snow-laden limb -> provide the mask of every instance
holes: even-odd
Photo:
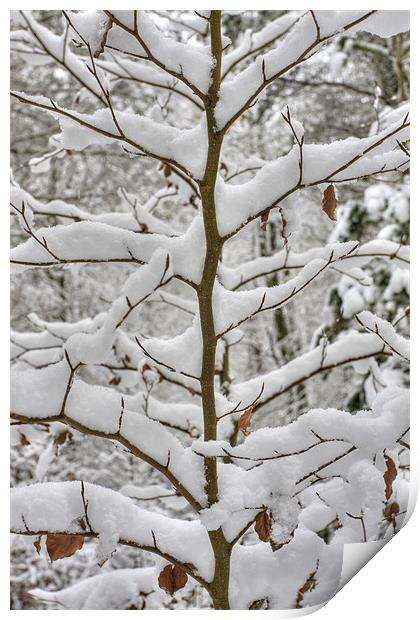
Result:
[[[176,375],[180,375],[192,379],[199,380],[201,371],[203,346],[200,328],[199,316],[195,315],[191,326],[182,333],[170,339],[156,338],[152,338],[142,341],[136,339],[142,351],[150,360],[156,364],[158,369],[162,368]],[[216,354],[216,366],[219,370],[222,364],[223,348],[223,342],[220,341]]]
[[[64,533],[98,537],[99,543],[98,554],[102,556],[102,561],[108,558],[114,550],[117,544],[126,544],[155,553],[183,567],[188,573],[203,583],[211,580],[214,567],[214,563],[206,531],[198,520],[188,521],[170,518],[137,507],[133,501],[120,493],[88,483],[74,481],[44,483],[16,488],[11,491],[11,532],[32,535],[41,535],[51,533]]]
[[[69,44],[69,36],[68,27],[60,34],[56,34],[50,29],[45,27],[36,20],[31,11],[19,11],[21,24],[25,30],[11,31],[12,49],[18,52],[27,63],[33,64],[56,62],[84,87],[104,104],[106,103],[103,92],[96,79],[86,64],[86,59],[79,56],[72,51]],[[105,81],[104,73],[99,69],[99,78]]]
[[[221,87],[219,100],[216,110],[216,118],[219,129],[225,131],[253,104],[256,99],[271,83],[302,63],[319,50],[323,44],[337,35],[347,31],[354,33],[359,30],[368,29],[375,31],[375,19],[380,37],[384,30],[382,22],[387,21],[387,32],[392,31],[397,33],[408,29],[408,18],[407,11],[397,12],[403,14],[400,20],[396,20],[393,25],[393,17],[387,15],[388,11],[308,11],[302,16],[288,33],[273,50],[261,55],[245,69],[231,79],[224,82]]]
[[[301,14],[301,11],[290,11],[264,26],[260,31],[254,32],[250,30],[246,31],[237,47],[223,56],[222,69],[222,79],[226,79],[226,76],[241,62],[247,58],[259,53],[268,46],[272,45],[287,33],[295,23]]]
[[[231,457],[247,461],[264,462],[307,454],[311,457],[304,467],[315,464],[315,460],[323,459],[326,450],[314,450],[328,442],[342,443],[346,449],[346,443],[363,451],[365,455],[372,455],[382,449],[391,448],[409,427],[409,394],[407,390],[399,387],[390,387],[383,390],[377,397],[372,406],[372,411],[363,410],[356,413],[345,412],[335,409],[315,409],[301,415],[298,420],[282,427],[261,429],[253,432],[241,445],[229,448],[228,452]],[[205,449],[200,441],[195,441],[194,448],[198,450],[198,446]],[[226,455],[226,448],[217,454],[222,458]],[[316,457],[309,454],[313,449]],[[212,455],[216,447],[211,447]]]
[[[97,222],[78,222],[67,225],[59,225],[49,228],[42,228],[35,231],[31,230],[31,238],[12,249],[11,262],[17,273],[31,267],[49,267],[57,265],[84,263],[123,263],[142,264],[148,262],[156,249],[161,248],[169,253],[174,274],[187,282],[199,282],[204,258],[203,238],[204,234],[201,217],[196,217],[186,232],[178,237],[168,237],[164,235],[140,233]],[[192,251],[197,259],[193,263],[189,258]]]
[[[409,395],[407,390],[395,386],[384,390],[377,396],[370,411],[365,410],[353,413],[332,409],[314,409],[300,416],[298,420],[283,427],[259,429],[246,438],[241,445],[234,447],[227,442],[206,442],[199,440],[194,442],[193,449],[202,456],[207,455],[231,461],[231,465],[220,465],[220,492],[219,501],[200,513],[203,524],[210,530],[222,526],[228,540],[235,540],[253,522],[260,511],[269,508],[274,513],[279,510],[283,513],[278,520],[291,533],[296,527],[301,508],[295,499],[307,489],[318,484],[317,490],[323,495],[325,481],[340,477],[348,485],[342,504],[351,510],[351,484],[360,484],[360,476],[364,476],[367,468],[374,470],[377,497],[370,500],[375,501],[381,515],[383,498],[390,499],[391,495],[386,495],[386,480],[383,475],[385,467],[382,457],[385,450],[393,450],[409,428]],[[287,542],[288,532],[277,529],[272,539],[281,544]],[[355,495],[359,500],[366,501],[363,495]]]
[[[398,358],[408,362],[410,361],[410,345],[409,340],[398,334],[392,324],[368,311],[362,311],[356,315],[356,319],[362,327],[371,333],[376,335],[384,344],[386,349]]]
[[[254,219],[268,213],[270,209],[277,207],[286,198],[302,188],[331,183],[341,182],[406,166],[408,161],[406,154],[398,148],[397,141],[407,140],[410,123],[407,114],[376,135],[360,139],[352,138],[337,141],[324,145],[295,145],[288,154],[263,166],[251,180],[240,185],[226,184],[219,175],[216,191],[216,209],[219,233],[225,238],[232,236],[238,230]]]
[[[136,56],[148,60],[188,86],[195,94],[201,97],[207,93],[210,83],[212,60],[209,48],[204,46],[194,46],[179,42],[167,36],[159,29],[146,11],[116,11],[104,11],[113,22],[113,26],[109,32],[105,48]]]
[[[222,284],[228,289],[235,290],[260,277],[264,277],[283,270],[301,269],[310,262],[316,259],[328,259],[335,244],[328,244],[322,247],[315,247],[302,252],[296,252],[287,245],[283,249],[270,256],[264,256],[242,263],[236,267],[231,268],[221,263],[219,273]],[[338,259],[338,264],[334,266],[344,275],[348,274],[351,278],[353,269],[360,269],[376,258],[381,258],[395,261],[400,267],[409,267],[409,246],[402,246],[386,239],[376,239],[361,245],[353,252],[347,256],[343,256]]]
[[[205,503],[204,480],[199,459],[160,423],[136,411],[128,409],[122,396],[110,388],[88,384],[81,380],[75,378],[76,368],[72,368],[66,360],[42,369],[12,370],[11,377],[11,418],[27,424],[34,423],[59,421],[83,433],[92,435],[119,442],[134,455],[150,464],[171,482],[195,509]]]
[[[114,570],[110,572],[93,576],[78,582],[68,587],[56,591],[44,590],[40,588],[29,590],[29,594],[40,600],[58,604],[67,610],[92,610],[129,609],[131,605],[141,609],[141,605],[145,605],[147,597],[155,591],[155,569],[147,567],[142,568]]]
[[[73,222],[87,221],[101,223],[136,232],[156,233],[171,236],[176,236],[176,230],[165,222],[155,217],[151,211],[160,201],[176,196],[176,192],[170,192],[165,189],[159,190],[148,200],[144,204],[140,204],[134,195],[129,194],[123,190],[120,191],[122,202],[121,207],[130,207],[130,212],[126,210],[116,210],[112,212],[100,213],[92,213],[60,199],[55,199],[45,203],[37,199],[17,185],[11,187],[10,198],[12,213],[16,214],[24,229],[25,224],[20,213],[22,202],[25,206],[26,216],[32,225],[32,216],[47,217],[55,217],[64,222],[68,221]]]
[[[299,527],[290,543],[280,551],[273,553],[269,545],[261,542],[253,545],[237,545],[233,549],[230,594],[231,609],[249,609],[253,603],[267,601],[271,609],[294,609],[296,605],[296,598],[299,590],[306,582],[312,572],[316,570],[318,561],[325,563],[324,557],[329,555],[328,560],[334,569],[323,584],[324,590],[324,597],[321,602],[326,601],[335,591],[338,585],[341,568],[341,549],[336,557],[331,557],[328,547],[316,533]]]
[[[260,395],[253,408],[257,410],[267,404],[293,387],[321,372],[346,364],[376,356],[384,352],[384,344],[376,334],[361,334],[354,332],[343,336],[331,344],[322,344],[306,353],[285,364],[280,368],[241,383],[232,384],[229,397],[232,402],[251,403]]]
[[[113,55],[111,60],[98,60],[97,65],[107,74],[111,76],[164,90],[171,91],[189,101],[201,110],[203,109],[200,98],[193,93],[184,83],[178,81],[154,65],[147,65],[124,58],[120,58]]]
[[[92,114],[84,114],[58,106],[55,102],[43,96],[33,96],[18,92],[12,92],[12,96],[22,103],[30,105],[49,112],[59,119],[62,132],[60,138],[62,147],[66,149],[82,150],[93,144],[110,144],[117,142],[125,146],[134,154],[140,154],[166,162],[181,170],[184,174],[199,179],[203,176],[207,146],[207,135],[202,121],[191,129],[181,129],[160,123],[146,117],[126,111],[116,112],[109,108],[98,109]]]
[[[331,247],[329,254],[325,259],[314,259],[303,267],[300,273],[283,284],[272,287],[259,287],[245,291],[229,291],[219,284],[215,288],[213,294],[213,306],[216,332],[219,337],[234,329],[251,318],[262,312],[275,309],[288,303],[295,298],[333,264],[343,257],[352,255],[358,247],[358,242],[349,242],[341,244],[337,244]]]

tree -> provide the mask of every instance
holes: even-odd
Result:
[[[45,547],[52,561],[78,553],[87,538],[98,538],[98,563],[104,564],[120,543],[156,555],[157,581],[147,567],[103,575],[110,592],[120,581],[147,594],[161,591],[170,596],[195,582],[207,592],[215,609],[299,608],[324,601],[337,589],[343,543],[375,540],[392,535],[402,523],[407,500],[405,465],[409,424],[406,389],[393,385],[379,391],[369,411],[345,412],[337,408],[309,410],[292,423],[253,430],[260,413],[282,395],[331,368],[353,363],[357,369],[376,357],[395,356],[403,365],[409,361],[408,343],[388,321],[365,310],[357,315],[361,331],[348,332],[330,344],[326,341],[268,372],[233,382],[225,353],[237,344],[248,323],[298,300],[331,269],[352,277],[375,258],[407,263],[407,248],[386,239],[336,242],[294,252],[292,235],[299,235],[294,215],[304,194],[320,190],[318,217],[336,218],[336,186],[360,179],[407,170],[408,113],[401,109],[387,126],[371,135],[321,144],[306,144],[304,129],[288,104],[279,113],[293,141],[288,153],[261,165],[245,183],[229,182],[229,132],[274,82],[285,78],[343,34],[354,37],[361,31],[387,38],[406,30],[407,12],[329,11],[288,12],[229,51],[230,41],[222,34],[222,11],[168,14],[176,30],[166,36],[147,11],[64,11],[64,30],[59,34],[41,24],[30,12],[19,12],[13,37],[20,51],[59,65],[82,87],[78,98],[66,107],[51,97],[12,92],[14,99],[30,108],[48,112],[61,126],[55,142],[60,153],[118,145],[141,166],[144,160],[157,161],[164,186],[143,203],[122,190],[126,209],[98,214],[57,199],[44,204],[15,183],[10,204],[28,239],[12,250],[12,263],[17,273],[33,268],[62,269],[72,265],[120,264],[131,269],[120,293],[107,310],[75,322],[53,322],[32,317],[40,331],[14,334],[15,362],[12,371],[12,424],[22,438],[33,424],[39,433],[49,424],[58,433],[72,431],[117,443],[160,475],[160,488],[132,488],[125,494],[80,480],[40,483],[12,490],[12,532],[32,537],[37,551]],[[192,318],[184,331],[172,337],[143,334],[141,309],[158,298]],[[275,220],[284,246],[276,253],[237,263],[234,258],[242,235],[259,221],[263,227]],[[137,112],[134,94],[113,95],[121,78],[167,92],[177,103],[165,118],[165,105],[148,116]],[[140,508],[127,496],[150,497],[155,493],[181,496],[188,510],[175,517]],[[61,594],[76,609],[94,583],[86,581]],[[37,217],[57,218],[60,224],[37,229],[34,222]],[[105,388],[98,373],[111,370],[113,378]],[[180,207],[189,209],[181,230],[178,226]],[[255,279],[271,277],[265,285],[251,287]],[[193,31],[193,44],[178,29]],[[174,391],[185,394],[182,403],[172,398]],[[127,604],[126,589],[116,605]],[[284,271],[293,275],[281,282]]]

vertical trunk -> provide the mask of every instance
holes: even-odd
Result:
[[[223,136],[217,129],[214,114],[219,92],[221,73],[222,47],[221,36],[221,11],[212,11],[210,20],[211,49],[214,62],[211,82],[206,103],[206,110],[208,141],[208,152],[205,172],[200,188],[206,243],[206,253],[202,279],[198,289],[198,298],[203,349],[201,375],[200,381],[201,385],[205,440],[217,440],[217,422],[214,387],[217,339],[214,324],[212,296],[222,245],[217,226],[215,203],[215,187],[218,171],[220,154]],[[229,609],[229,599],[228,595],[231,547],[224,538],[223,531],[219,530],[208,533],[215,557],[215,572],[211,590],[215,609]],[[205,467],[206,487],[209,506],[218,501],[218,486],[217,463],[216,458],[205,458]]]

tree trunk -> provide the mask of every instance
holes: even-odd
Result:
[[[222,45],[221,36],[221,11],[212,11],[210,19],[211,49],[214,60],[214,66],[206,104],[206,110],[208,141],[208,152],[205,172],[200,188],[206,243],[205,261],[201,283],[198,287],[198,298],[203,349],[202,353],[201,386],[205,441],[217,440],[217,419],[215,403],[214,383],[215,379],[217,338],[214,325],[212,294],[222,247],[222,242],[217,227],[215,197],[215,186],[218,172],[220,153],[224,134],[217,131],[214,113],[218,98],[221,78]],[[215,558],[215,571],[211,589],[211,594],[215,609],[229,609],[229,579],[231,546],[226,540],[220,527],[217,531],[208,532]],[[209,506],[218,501],[218,479],[216,458],[205,458],[205,466],[206,488]]]

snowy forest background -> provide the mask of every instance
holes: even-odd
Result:
[[[318,347],[321,352],[344,337],[375,329],[371,314],[355,315],[367,310],[388,323],[379,323],[388,346],[362,361],[339,362],[290,384],[287,390],[264,403],[264,395],[253,393],[245,416],[234,413],[235,426],[229,431],[237,450],[260,429],[285,427],[313,409],[368,410],[383,390],[408,387],[408,368],[405,344],[409,328],[409,174],[406,164],[335,185],[336,209],[325,203],[325,187],[312,186],[285,200],[287,218],[278,210],[252,221],[223,247],[223,264],[230,268],[232,288],[274,287],[296,276],[294,257],[318,258],[311,250],[340,242],[358,241],[360,245],[377,240],[376,257],[346,271],[338,262],[287,304],[271,312],[260,313],[227,336],[220,373],[226,399],[231,385],[270,373]],[[248,183],[266,163],[290,152],[296,138],[288,125],[304,125],[305,144],[328,144],[338,140],[373,136],[405,118],[409,95],[409,35],[406,31],[391,37],[352,31],[338,34],[314,55],[271,84],[228,131],[218,170],[227,185]],[[11,110],[12,210],[12,248],[28,240],[21,204],[28,204],[31,232],[41,227],[89,221],[100,222],[143,234],[185,232],[200,208],[192,187],[166,164],[149,158],[130,155],[120,144],[92,144],[80,150],[61,145],[56,118],[15,98]],[[103,608],[107,609],[210,608],[210,596],[194,579],[173,592],[157,587],[154,555],[122,544],[98,557],[98,541],[88,538],[76,554],[51,562],[43,538],[11,534],[11,609]],[[59,422],[30,424],[12,420],[11,480],[13,488],[44,481],[83,481],[120,492],[142,508],[176,519],[193,519],[191,507],[154,469],[115,441],[84,434]],[[135,268],[127,263],[75,264],[23,271],[12,276],[12,365],[17,372],[49,367],[58,360],[62,345],[74,331],[70,326],[107,312]],[[200,440],[202,431],[195,407],[199,399],[195,387],[168,382],[136,346],[135,339],[174,338],[189,328],[196,301],[178,280],[152,295],[129,317],[124,331],[136,352],[116,342],[109,362],[81,370],[86,383],[106,386],[127,399],[142,391],[146,415],[162,415],[156,402],[187,403],[191,416],[174,432],[184,446]],[[47,97],[67,108],[93,113],[98,103],[66,66],[44,48],[53,41],[47,32],[62,36],[61,42],[89,64],[89,53],[60,10],[12,14],[11,39],[12,90]],[[385,485],[377,504],[343,512],[324,497],[319,487],[299,505],[297,521],[328,545],[338,536],[353,542],[391,536],[402,524],[408,496],[408,434],[405,429],[374,456]],[[196,125],[202,110],[185,88],[152,87],[155,77],[145,62],[105,47],[95,60],[111,86],[113,107],[183,129]],[[287,11],[222,12],[223,33],[238,51],[230,66],[232,77],[254,61],[256,56],[275,47],[287,34],[287,20],[294,24],[300,14]],[[208,44],[208,21],[190,11],[147,11],[148,15],[169,38],[192,45]],[[318,562],[278,606],[297,607],[316,603]],[[292,538],[277,539],[270,532],[269,517],[245,533],[240,545],[271,545],[273,555]],[[256,258],[291,254],[291,268],[267,267],[257,279],[245,265]],[[261,48],[247,55],[251,33],[260,32]],[[245,603],[259,609],[271,606],[269,596]],[[373,474],[360,470],[359,489],[369,484]],[[408,156],[407,136],[394,145],[400,154]]]

